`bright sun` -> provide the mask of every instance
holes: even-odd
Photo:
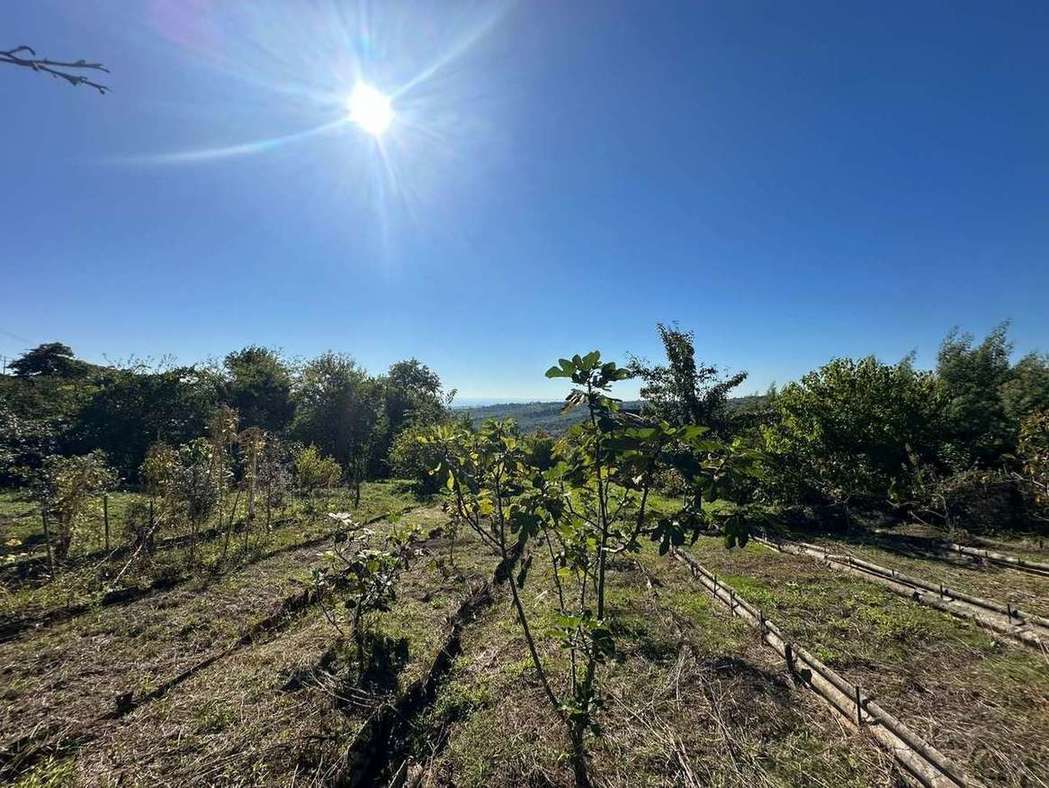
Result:
[[[354,88],[348,102],[349,116],[351,120],[372,136],[379,137],[388,129],[394,117],[393,109],[389,98],[378,90],[364,82],[358,82]]]

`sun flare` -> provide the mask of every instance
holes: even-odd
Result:
[[[366,132],[375,137],[380,137],[390,126],[394,118],[394,112],[389,98],[372,86],[363,82],[358,82],[354,88],[348,102],[349,118]]]

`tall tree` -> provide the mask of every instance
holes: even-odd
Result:
[[[328,352],[308,363],[303,369],[295,393],[296,410],[292,426],[293,437],[308,445],[314,445],[324,453],[333,457],[346,471],[359,498],[360,484],[370,467],[379,445],[379,440],[387,432],[382,381],[371,377],[348,356]]]
[[[259,427],[271,432],[282,432],[290,423],[294,410],[291,395],[291,375],[287,365],[276,351],[257,346],[249,346],[225,356],[223,364],[227,378],[227,403],[239,413],[240,423],[243,427]]]
[[[953,331],[943,340],[938,357],[937,374],[946,399],[946,425],[952,463],[960,468],[974,463],[986,467],[995,467],[1002,455],[1015,450],[1017,425],[1008,417],[1001,394],[1002,387],[1010,380],[1010,356],[1013,348],[1007,337],[1008,324],[1000,324],[981,343],[975,344],[974,336]]]
[[[28,351],[9,365],[14,375],[24,378],[37,377],[73,378],[85,374],[88,365],[75,358],[72,348],[60,342],[50,342],[38,346]]]
[[[632,374],[642,379],[641,396],[650,412],[673,425],[700,425],[710,427],[716,434],[725,435],[730,429],[730,419],[727,408],[728,394],[746,379],[747,372],[739,372],[725,378],[717,367],[697,362],[693,332],[658,323],[657,328],[666,353],[667,365],[650,366],[642,359],[632,356],[629,368]]]
[[[1037,353],[1029,353],[1012,366],[1008,378],[1000,387],[1000,393],[1006,415],[1012,421],[1018,423],[1036,413],[1049,412],[1049,355]]]
[[[444,417],[445,407],[441,381],[437,374],[413,357],[412,359],[392,364],[387,374],[386,409],[390,432],[394,435],[410,422],[424,422],[431,423]]]
[[[82,450],[102,448],[123,477],[135,481],[150,444],[156,441],[165,441],[176,445],[190,441],[206,432],[209,419],[221,400],[221,381],[211,370],[195,367],[182,367],[157,372],[136,368],[107,371],[98,390],[80,412],[72,429],[71,445]]]

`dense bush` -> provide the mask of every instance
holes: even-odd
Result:
[[[342,472],[340,465],[332,458],[323,455],[312,445],[301,450],[296,456],[294,462],[294,472],[299,488],[310,495],[314,495],[318,490],[330,488],[336,486],[341,478]]]
[[[1034,517],[1043,524],[1049,524],[1049,409],[1029,415],[1021,424],[1019,443],[1019,457],[1023,464],[1019,477]]]
[[[429,426],[410,426],[400,432],[394,440],[389,453],[390,470],[397,477],[411,480],[420,494],[434,494],[440,487],[440,481],[431,471],[439,465],[441,457],[433,445],[423,440],[430,428]]]
[[[889,366],[870,356],[861,360],[837,359],[784,388],[773,400],[774,420],[762,429],[768,474],[766,484],[770,496],[782,502],[846,507],[884,502],[890,494],[904,493],[916,463],[935,461],[943,407],[937,381],[931,373],[916,371],[908,360]]]

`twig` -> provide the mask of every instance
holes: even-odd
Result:
[[[0,62],[31,69],[33,71],[49,73],[52,77],[63,79],[73,86],[84,85],[96,89],[102,95],[110,91],[109,87],[94,81],[86,76],[76,73],[70,73],[69,69],[84,69],[109,73],[108,69],[99,63],[90,63],[82,59],[74,62],[55,61],[44,58],[37,58],[36,53],[32,48],[22,45],[10,50],[0,52]],[[28,53],[29,57],[25,57],[20,53]]]

